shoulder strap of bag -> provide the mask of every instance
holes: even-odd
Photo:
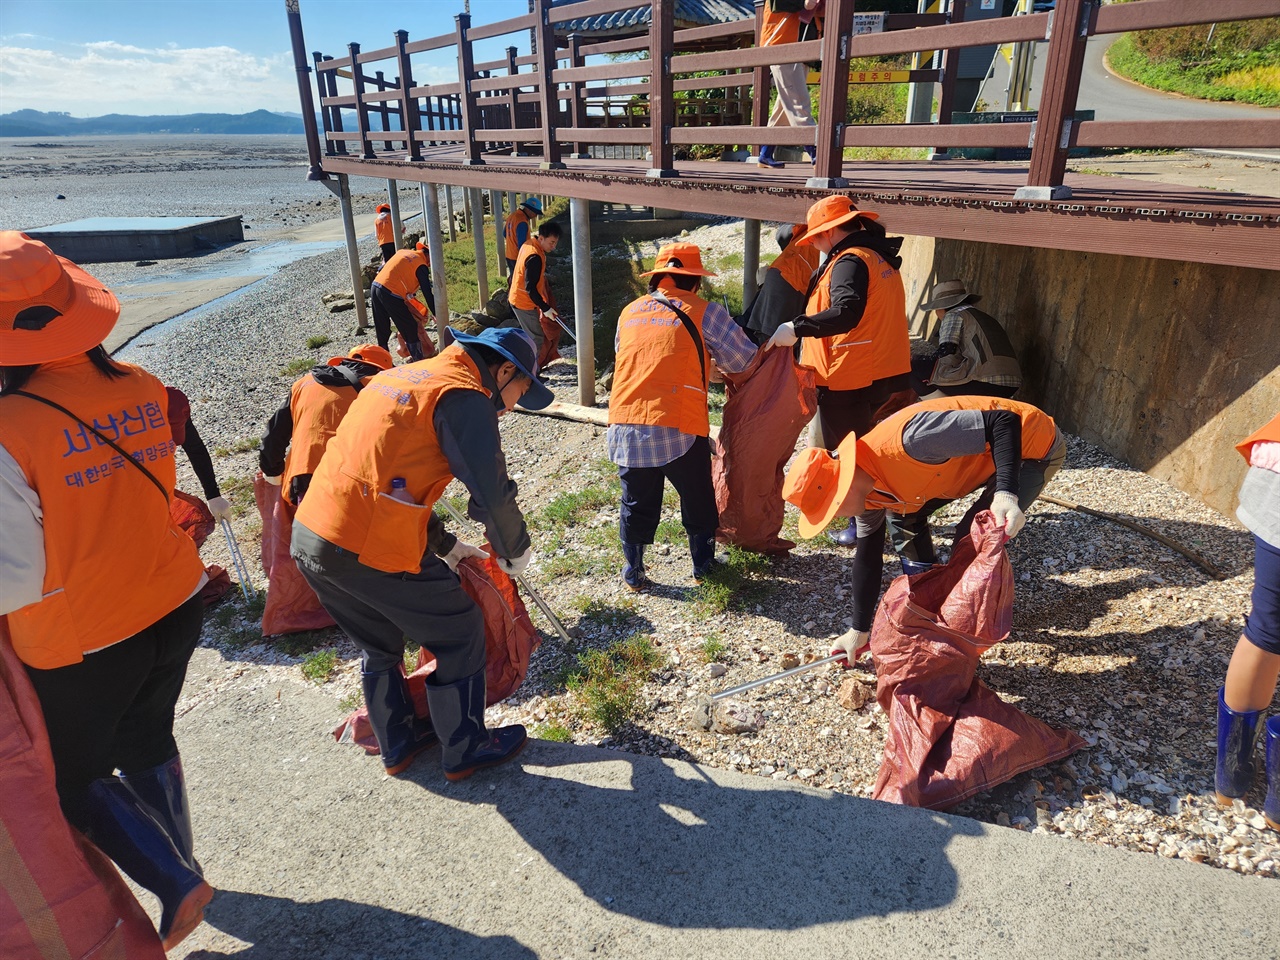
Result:
[[[343,362],[332,367],[353,387],[357,394],[361,391],[363,385],[358,374]]]
[[[43,397],[22,390],[18,390],[9,395],[22,396],[58,410],[77,422],[92,433],[101,441],[109,446],[140,470],[161,493],[168,504],[170,496],[160,481],[125,449],[107,437],[94,427],[66,408],[55,402]]]
[[[707,382],[706,357],[706,348],[702,337],[692,319],[674,303],[659,292],[655,291],[649,296],[662,303],[673,311],[691,337],[697,350],[702,376],[703,385]]]

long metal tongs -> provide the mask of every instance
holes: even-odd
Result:
[[[221,528],[227,541],[228,547],[235,570],[240,583],[241,591],[246,602],[256,599],[257,593],[250,580],[248,569],[237,541],[228,520],[224,517],[220,521]]]

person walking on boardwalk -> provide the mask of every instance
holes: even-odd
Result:
[[[504,226],[504,255],[509,277],[514,276],[513,272],[521,249],[530,238],[537,220],[543,213],[541,201],[535,197],[526,197],[516,210],[511,213]]]
[[[521,247],[512,272],[512,281],[509,301],[515,315],[514,319],[507,321],[506,326],[519,326],[535,341],[540,368],[548,361],[548,355],[558,341],[560,329],[558,313],[555,309],[547,275],[547,256],[557,248],[561,233],[560,225],[553,222],[544,222],[533,236]]]
[[[669,480],[680,496],[682,522],[688,537],[694,578],[699,581],[716,566],[715,547],[719,518],[712,479],[707,396],[711,363],[732,374],[748,368],[757,349],[723,306],[697,296],[702,278],[715,275],[703,267],[699,246],[677,241],[661,248],[649,277],[649,293],[626,306],[618,319],[614,380],[609,405],[608,456],[618,468],[622,489],[619,531],[624,555],[623,581],[634,591],[649,586],[643,551],[653,540],[660,519],[664,481]]]
[[[537,379],[533,341],[521,330],[492,328],[475,337],[455,331],[455,342],[426,362],[395,367],[374,376],[352,404],[315,471],[295,517],[291,554],[327,611],[363,653],[362,685],[370,719],[387,773],[398,774],[439,738],[445,777],[454,781],[511,759],[523,748],[527,733],[519,724],[489,731],[485,726],[485,635],[482,612],[463,589],[455,570],[462,558],[486,556],[484,551],[449,534],[431,510],[455,476],[470,492],[469,514],[484,526],[500,567],[513,576],[525,570],[533,550],[502,451],[497,419],[517,404],[539,410],[552,401],[551,392]],[[431,724],[417,721],[402,669],[406,636],[433,653],[438,666],[426,681]]]
[[[921,310],[934,313],[940,324],[935,341],[937,349],[927,354],[913,356],[913,387],[922,397],[934,390],[946,395],[985,395],[1012,398],[1023,383],[1021,369],[1006,332],[995,318],[975,307],[981,296],[969,293],[961,280],[949,280],[935,284]]]
[[[808,63],[771,64],[770,70],[776,92],[776,99],[768,120],[768,126],[816,127],[808,87]],[[764,0],[760,10],[760,46],[766,47],[799,42],[803,26],[822,14],[818,12],[823,0]],[[757,162],[768,167],[783,167],[783,163],[774,157],[775,148],[769,144],[760,148]],[[814,144],[807,144],[804,149],[812,162],[816,155]]]
[[[877,411],[896,393],[910,389],[911,356],[899,251],[903,238],[887,236],[877,214],[859,210],[847,196],[831,195],[809,207],[805,235],[792,243],[813,246],[826,256],[810,288],[805,314],[778,326],[767,346],[791,347],[801,339],[800,362],[815,369],[818,388],[818,422],[820,446],[834,451],[849,433],[865,434],[875,424]],[[857,538],[853,523],[830,538],[841,546],[853,546]]]
[[[975,515],[989,508],[1012,539],[1026,522],[1024,513],[1065,461],[1066,441],[1052,418],[1032,405],[1001,398],[961,396],[922,401],[893,414],[865,434],[849,433],[833,453],[815,447],[802,452],[793,463],[784,481],[783,497],[801,510],[799,533],[806,538],[816,536],[835,517],[854,517],[857,538],[851,578],[853,628],[832,652],[847,652],[850,663],[867,641],[880,590],[886,524],[905,575],[922,573],[936,563],[928,517],[951,502],[985,488],[956,527],[956,542],[968,534]]]
[[[1219,690],[1215,790],[1218,803],[1228,807],[1248,794],[1257,769],[1254,757],[1259,731],[1264,731],[1267,787],[1262,814],[1271,828],[1280,832],[1280,714],[1274,714],[1263,723],[1263,713],[1274,698],[1280,673],[1280,414],[1236,447],[1250,465],[1239,493],[1238,519],[1255,537],[1255,574],[1250,613],[1230,661],[1223,687]]]
[[[396,246],[394,225],[392,219],[391,208],[389,204],[379,204],[376,209],[375,224],[375,235],[382,255],[383,263],[387,263],[396,252]]]
[[[161,900],[160,936],[166,949],[174,947],[200,923],[213,892],[195,859],[182,764],[173,734],[174,710],[202,626],[205,571],[194,544],[169,516],[175,480],[174,443],[165,412],[169,400],[163,383],[139,367],[113,361],[101,345],[119,318],[119,302],[98,280],[21,232],[0,231],[0,556],[0,615],[6,615],[14,651],[24,664],[43,710],[63,815],[131,877]]]
[[[420,338],[419,320],[434,314],[435,306],[432,285],[429,253],[424,243],[420,242],[413,248],[396,251],[377,274],[371,286],[371,297],[377,345],[386,351],[389,344],[393,321],[413,361],[434,355],[435,347],[428,337],[424,343]]]

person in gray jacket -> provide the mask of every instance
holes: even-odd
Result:
[[[997,320],[974,306],[982,297],[968,292],[963,282],[957,279],[940,282],[933,287],[930,300],[920,306],[922,310],[934,313],[941,322],[937,332],[935,349],[918,354],[913,351],[912,372],[913,385],[919,395],[980,395],[1012,398],[1022,385],[1022,374],[1017,358],[1006,333]]]

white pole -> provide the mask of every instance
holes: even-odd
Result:
[[[420,185],[422,195],[429,257],[431,264],[432,282],[440,344],[442,349],[451,338],[447,331],[450,316],[443,250],[438,193],[436,183],[425,183]]]
[[[355,228],[351,196],[348,175],[338,174],[340,204],[354,296],[358,327],[357,332],[362,334],[367,330],[368,318],[364,294],[362,267]]]
[[[399,202],[397,181],[393,179],[387,179],[387,192],[394,232],[394,241],[397,250],[404,248],[405,244]]]
[[[468,191],[470,202],[478,292],[480,302],[478,306],[483,309],[489,298],[489,290],[487,272],[487,254],[485,248],[483,202],[481,188],[470,188]]]
[[[586,406],[595,406],[594,337],[589,201],[578,198],[570,198],[571,220],[578,386],[580,403]]]

